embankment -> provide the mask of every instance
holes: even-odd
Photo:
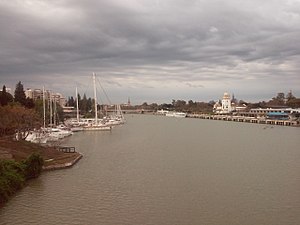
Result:
[[[24,177],[24,163],[33,155],[39,155],[42,159],[42,164],[41,169],[44,171],[59,169],[68,168],[72,166],[82,158],[81,154],[77,152],[67,153],[59,151],[53,147],[44,147],[37,144],[32,143],[24,141],[15,141],[10,137],[0,138],[0,203],[0,207],[3,206],[6,201],[25,185],[27,179],[26,174]],[[34,176],[28,178],[35,178]]]

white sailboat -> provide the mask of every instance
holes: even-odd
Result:
[[[97,101],[97,97],[96,82],[96,78],[95,73],[93,73],[93,77],[94,93],[94,101],[95,115],[95,119],[93,120],[91,120],[91,122],[83,126],[84,131],[85,130],[96,131],[110,131],[112,129],[112,125],[106,124],[99,120],[98,119]]]
[[[82,124],[80,120],[79,113],[79,109],[78,94],[77,85],[76,88],[76,121],[69,121],[70,123],[71,129],[70,127],[71,131],[75,132],[82,131],[84,130],[82,126],[81,126]]]
[[[113,114],[105,117],[106,118],[103,118],[104,123],[107,125],[111,125],[113,126],[123,124],[125,123],[125,118],[121,109],[121,106],[119,105],[115,105],[115,110]]]

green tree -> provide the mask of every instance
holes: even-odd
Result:
[[[55,105],[56,103],[56,109],[57,121],[59,122],[63,122],[64,120],[64,116],[63,109],[60,104],[59,105],[56,101]]]
[[[186,101],[182,100],[176,100],[174,104],[175,109],[178,110],[184,110],[186,105]]]
[[[44,162],[43,158],[37,153],[32,153],[24,162],[24,174],[26,179],[29,179],[38,177],[41,173]]]
[[[35,103],[34,103],[33,99],[32,99],[28,97],[27,96],[25,103],[25,107],[28,108],[34,108],[35,107]]]
[[[69,97],[68,96],[67,106],[74,107],[76,106],[75,100],[74,100],[73,96]]]
[[[87,106],[88,103],[87,98],[85,92],[81,101],[81,102],[80,106],[81,104],[80,111],[84,114],[86,114],[88,111],[88,104]]]
[[[21,105],[25,106],[26,104],[26,97],[23,85],[21,82],[22,81],[19,81],[16,86],[15,90],[14,95],[15,102],[19,102]]]
[[[11,102],[13,102],[13,96],[9,93],[6,92],[6,87],[4,84],[3,87],[2,92],[0,92],[0,105],[4,106]]]
[[[287,106],[294,108],[300,108],[300,98],[296,98],[288,100],[286,104],[287,104]]]
[[[22,164],[19,163],[12,160],[0,160],[0,205],[6,202],[11,195],[12,195],[18,190],[23,187],[23,186],[25,182],[24,174],[24,170]]]
[[[93,107],[93,100],[90,98],[88,98],[87,103],[87,108],[88,112],[91,112]]]
[[[290,90],[286,96],[287,103],[288,102],[292,100],[297,98],[292,94],[292,90],[291,92]]]

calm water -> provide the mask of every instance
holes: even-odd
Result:
[[[113,130],[113,132],[87,132],[77,133],[65,141],[67,145],[75,146],[85,157],[71,169],[44,173],[39,179],[33,181],[13,198],[0,212],[0,224],[44,224],[62,224],[67,225],[80,224],[127,225],[195,225],[201,224],[210,225],[300,225],[300,128],[274,126],[274,127],[263,125],[194,119],[180,119],[156,116],[128,115],[126,124]]]

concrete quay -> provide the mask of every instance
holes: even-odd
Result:
[[[275,120],[262,117],[259,118],[242,116],[224,115],[219,115],[199,114],[188,114],[187,117],[192,118],[208,119],[213,120],[231,121],[238,122],[243,122],[261,124],[275,125],[288,126],[299,127],[300,125],[300,121],[290,120]]]

